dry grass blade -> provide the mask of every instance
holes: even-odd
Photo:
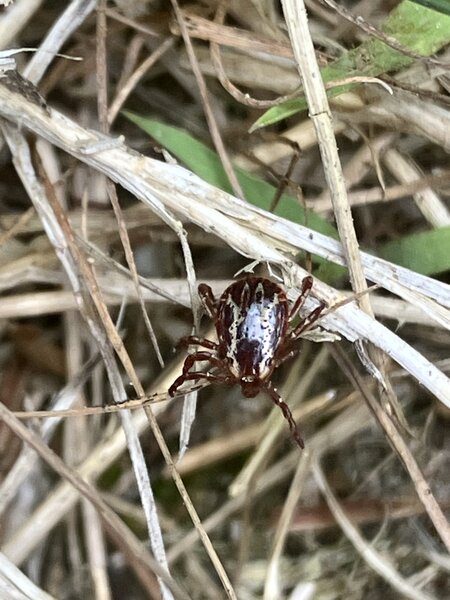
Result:
[[[55,245],[71,279],[75,295],[78,295],[79,307],[99,344],[99,349],[102,354],[110,379],[111,388],[117,403],[125,397],[123,386],[114,359],[106,342],[106,337],[116,351],[132,381],[139,396],[144,398],[145,394],[120,337],[102,299],[92,268],[76,244],[70,225],[63,210],[50,191],[49,200],[54,213],[45,206],[36,206],[47,226],[48,233],[59,241]],[[161,532],[149,480],[149,476],[136,431],[128,414],[124,411],[121,415],[124,428],[127,434],[129,449],[137,470],[137,481],[142,485],[141,490],[144,505],[149,522],[149,530],[153,542],[159,550],[157,556],[164,565],[165,559]],[[147,406],[145,412],[170,471],[194,523],[230,598],[235,598],[232,586],[216,552],[202,526],[198,516],[181,479],[176,471],[173,461],[151,408]],[[33,200],[38,198],[42,201],[44,197],[33,174],[24,170],[24,182],[30,190],[34,181]],[[18,133],[12,135],[4,127],[5,133],[13,150],[19,147],[24,151],[24,141]],[[82,280],[89,290],[92,297],[87,296],[80,286]],[[18,168],[28,166],[27,157],[23,156],[24,162],[17,161]],[[78,267],[83,277],[78,279]],[[61,252],[61,247],[66,249],[65,253]],[[82,302],[83,294],[86,304]]]
[[[29,448],[25,447],[17,459],[7,476],[5,477],[0,486],[0,514],[3,514],[11,500],[16,496],[19,491],[21,486],[36,466],[37,456],[33,453],[30,454]],[[92,370],[98,362],[98,357],[95,357],[85,365],[78,374],[74,376],[72,381],[65,386],[56,396],[54,400],[54,408],[62,409],[63,414],[65,408],[73,405],[80,394],[83,386],[92,373]],[[60,422],[57,414],[55,418],[47,421],[40,426],[40,434],[42,439],[48,443],[51,439]],[[49,412],[55,415],[54,411]],[[74,412],[79,414],[78,410]],[[14,415],[19,419],[18,415]]]
[[[109,343],[115,348],[123,363],[130,373],[134,371],[119,335],[110,317],[99,291],[93,270],[77,246],[70,225],[49,181],[42,164],[38,161],[41,176],[46,185],[47,196],[41,188],[33,171],[25,141],[19,133],[11,134],[5,126],[4,132],[16,160],[17,167],[26,188],[33,191],[31,196],[40,215],[49,237],[55,241],[55,246],[73,286],[74,295],[78,296],[79,307],[99,345],[99,349],[110,377],[111,388],[117,402],[124,398],[125,394],[118,370],[110,348]],[[163,568],[167,566],[161,532],[149,477],[140,443],[128,413],[122,411],[121,416],[123,426],[127,435],[128,447],[135,467],[143,504],[146,514],[153,549]],[[164,592],[167,598],[173,597],[170,592]],[[165,584],[162,579],[161,587],[165,590]],[[139,389],[137,377],[135,388]]]
[[[12,563],[8,560],[6,556],[0,553],[0,592],[4,598],[18,598],[21,600],[55,600],[54,596],[52,596],[40,589],[29,579]]]
[[[308,451],[315,455],[321,455],[325,452],[336,450],[343,443],[355,434],[367,428],[370,424],[368,408],[360,404],[344,411],[308,440]],[[269,467],[257,481],[253,493],[255,498],[276,486],[289,477],[298,464],[299,458],[298,449],[295,449]],[[210,532],[219,526],[242,508],[249,499],[246,490],[238,496],[227,501],[215,512],[205,519],[203,524],[206,531]],[[197,537],[194,531],[185,536],[182,541],[178,543],[168,551],[169,562],[176,560],[179,556],[188,551],[197,541]]]
[[[18,45],[0,53],[0,124],[12,153],[2,152],[0,187],[0,506],[1,521],[0,598],[150,598],[235,599],[408,597],[444,600],[450,595],[445,549],[450,550],[447,428],[450,408],[448,337],[450,326],[448,166],[450,17],[406,0],[356,3],[359,20],[331,0],[308,1],[308,23],[303,0],[275,2],[116,2],[112,11],[107,0],[72,0],[66,3],[14,0],[0,14],[0,44]],[[291,306],[305,288],[304,253],[313,288],[287,327],[297,333],[321,302],[319,325],[295,341],[282,335],[267,384],[294,431],[297,424],[306,449],[293,448],[286,422],[264,393],[253,399],[220,373],[240,345],[216,346],[224,336],[210,295],[205,307],[198,283],[210,285],[220,306],[232,279],[248,271],[280,282]],[[210,349],[186,361],[177,341],[193,333]],[[229,298],[237,327],[246,298]],[[277,314],[278,295],[264,308]],[[173,399],[166,395],[188,376]],[[195,413],[189,402],[200,391]],[[23,69],[22,52],[33,58]]]
[[[283,6],[294,53],[308,103],[309,109],[319,142],[325,174],[330,190],[334,213],[344,251],[353,289],[357,294],[367,288],[359,254],[359,246],[350,212],[346,189],[332,124],[332,116],[320,74],[311,37],[307,23],[306,10],[303,1],[283,0]],[[362,296],[360,304],[368,314],[372,314],[369,298]]]
[[[38,436],[31,431],[11,414],[4,406],[0,404],[0,419],[25,442],[31,446],[59,475],[73,486],[87,499],[93,504],[108,527],[108,531],[115,541],[131,558],[130,563],[136,571],[141,581],[152,595],[155,591],[155,582],[149,575],[149,568],[162,579],[170,589],[174,589],[177,595],[181,598],[187,597],[184,593],[148,552],[145,547],[102,500],[95,489],[67,466],[57,455],[40,440]]]
[[[266,424],[266,431],[251,457],[230,486],[230,496],[238,496],[248,491],[256,473],[268,462],[268,458],[272,455],[276,447],[276,442],[285,427],[285,423],[275,406]],[[304,371],[300,386],[294,382],[297,402],[301,401],[308,392],[323,369],[328,356],[327,350],[324,347],[316,357],[309,368]]]
[[[291,41],[300,75],[302,79],[310,114],[315,127],[322,159],[325,175],[329,186],[334,215],[337,225],[353,290],[359,294],[367,289],[357,236],[354,226],[336,139],[334,133],[330,108],[321,76],[308,26],[306,11],[303,1],[284,0],[283,5]],[[375,375],[380,385],[380,394],[384,397],[396,414],[402,415],[398,400],[386,372],[386,360],[378,347],[367,346],[367,350],[362,343],[356,346],[360,349],[360,360],[365,354],[365,367]],[[358,297],[358,303],[367,314],[373,317],[374,315],[369,296],[365,295]]]
[[[305,454],[299,462],[292,480],[289,492],[284,505],[282,513],[279,520],[277,529],[275,533],[272,552],[269,563],[264,591],[264,600],[276,600],[281,596],[279,577],[279,562],[293,516],[294,511],[302,491],[302,487],[309,471],[312,458],[310,454]]]
[[[171,0],[171,1],[186,48],[194,75],[202,98],[203,107],[213,141],[226,171],[229,180],[233,188],[235,195],[243,199],[244,195],[225,147],[210,102],[206,85],[198,63],[184,18],[183,14],[178,5],[177,0]]]
[[[177,227],[176,220],[169,216],[168,209],[173,210],[226,240],[243,254],[260,260],[282,265],[290,270],[292,280],[299,281],[304,277],[304,271],[287,260],[286,256],[241,225],[240,221],[250,222],[249,212],[259,220],[251,223],[252,229],[260,222],[264,230],[270,221],[271,234],[282,237],[285,242],[302,230],[307,248],[313,252],[324,253],[331,258],[328,248],[334,248],[335,254],[339,246],[335,241],[248,206],[202,181],[177,165],[168,165],[130,152],[120,143],[111,140],[111,146],[96,154],[89,154],[89,148],[104,138],[78,126],[74,122],[53,110],[50,117],[24,98],[0,86],[0,114],[9,119],[20,120],[22,124],[107,175],[127,189],[131,190],[145,203],[164,217],[173,227]],[[324,326],[337,330],[352,341],[359,338],[372,342],[405,368],[446,405],[450,406],[450,380],[431,363],[397,336],[354,306],[346,305],[324,319]],[[426,304],[426,298],[411,292],[408,288],[421,286],[421,295],[432,287],[434,297],[445,305],[450,303],[450,292],[448,286],[368,256],[362,256],[372,274],[367,275],[377,283],[391,287],[422,306]],[[315,294],[330,305],[339,300],[334,290],[316,281]],[[449,311],[436,305],[430,314],[441,315],[450,323]],[[398,279],[403,276],[409,282],[408,287],[398,286]],[[385,270],[382,275],[378,270],[382,264]],[[386,268],[391,277],[386,281]],[[325,243],[328,250],[320,249]]]

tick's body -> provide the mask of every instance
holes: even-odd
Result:
[[[255,277],[249,277],[235,282],[225,290],[218,303],[216,327],[219,341],[218,354],[219,358],[225,361],[229,371],[240,382],[245,397],[253,397],[259,392],[260,382],[269,378],[274,369],[278,349],[285,338],[289,322],[289,305],[285,294],[281,287],[269,280]]]
[[[227,287],[217,303],[210,287],[205,284],[199,285],[199,295],[209,315],[214,321],[217,333],[218,343],[192,336],[181,339],[180,344],[184,346],[195,345],[205,347],[210,351],[198,351],[188,356],[185,361],[182,374],[170,387],[169,394],[173,396],[178,388],[186,381],[205,379],[212,382],[240,385],[244,396],[248,398],[255,397],[261,390],[265,390],[276,404],[281,408],[296,441],[303,448],[303,443],[289,408],[283,401],[269,380],[273,372],[281,363],[298,353],[298,347],[295,343],[299,336],[317,320],[324,308],[322,304],[300,321],[296,327],[289,330],[290,321],[296,316],[303,305],[312,287],[312,277],[306,277],[302,282],[302,291],[291,310],[284,290],[279,285],[266,278],[252,276],[248,276],[235,282]],[[216,369],[215,373],[190,371],[194,363],[199,361],[208,361]]]

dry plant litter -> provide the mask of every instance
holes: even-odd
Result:
[[[393,11],[390,3],[311,1],[293,1],[254,3],[117,2],[74,0],[66,5],[18,0],[0,13],[0,122],[3,138],[0,225],[1,350],[0,421],[1,598],[112,598],[367,599],[385,598],[444,599],[450,596],[450,543],[448,471],[450,268],[448,52],[450,16],[405,0]],[[206,280],[219,295],[237,271],[250,269],[282,280],[292,302],[297,296],[309,262],[304,253],[312,254],[314,285],[306,312],[322,301],[329,306],[313,339],[304,339],[301,356],[279,369],[274,378],[303,432],[307,448],[302,452],[289,440],[286,422],[265,397],[245,401],[237,388],[193,386],[185,398],[168,399],[167,390],[180,373],[184,355],[172,353],[177,340],[193,330],[207,332],[195,286]],[[341,70],[344,62],[360,63],[360,70]]]

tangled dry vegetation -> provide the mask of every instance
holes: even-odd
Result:
[[[358,1],[349,14],[329,1],[308,0],[309,32],[299,0],[252,2],[111,2],[79,0],[66,3],[17,0],[0,14],[1,48],[37,48],[37,53],[14,55],[21,77],[6,68],[0,81],[1,152],[0,263],[1,302],[0,377],[1,518],[0,597],[23,599],[220,599],[444,599],[450,597],[449,454],[449,289],[448,50],[442,40],[433,47],[434,60],[419,61],[415,49],[395,55],[410,62],[393,73],[335,75],[330,83],[331,114],[317,71],[376,37],[396,46],[379,32],[394,3]],[[238,271],[249,268],[282,280],[292,302],[310,266],[316,279],[306,311],[322,300],[330,306],[343,300],[342,289],[359,296],[321,319],[322,330],[302,342],[302,354],[276,371],[273,381],[291,407],[307,444],[303,453],[293,444],[281,412],[264,396],[244,400],[238,387],[214,386],[191,389],[187,396],[168,400],[166,392],[180,372],[184,354],[172,352],[179,338],[196,329],[212,337],[195,291],[198,281],[207,281],[218,294]],[[310,109],[283,113],[285,99],[301,99],[300,72]],[[248,133],[257,120],[276,114],[272,125]],[[450,29],[449,17],[441,15],[441,30]],[[347,93],[333,94],[338,78]],[[367,293],[366,281],[379,287]]]

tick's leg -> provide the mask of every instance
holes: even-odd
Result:
[[[274,369],[278,368],[282,364],[286,361],[294,357],[299,353],[301,349],[299,344],[293,345],[290,339],[288,338],[286,343],[280,346],[275,357],[274,362]]]
[[[293,330],[290,335],[291,340],[295,340],[305,331],[311,328],[314,323],[320,318],[322,313],[326,307],[326,303],[320,303],[318,307],[316,308],[308,315],[303,319],[300,322]]]
[[[190,370],[196,362],[207,361],[222,370],[223,366],[223,362],[209,352],[203,351],[205,352],[197,352],[187,356],[184,362],[182,373],[169,388],[169,395],[173,396],[177,388],[181,386],[184,381],[196,379],[195,377],[208,379],[208,373],[196,372],[191,373]],[[217,378],[217,375],[213,376]]]
[[[302,281],[302,285],[301,292],[291,309],[289,317],[289,320],[293,320],[299,312],[303,306],[306,300],[310,293],[310,291],[313,285],[313,278],[310,276],[306,276]]]
[[[188,355],[185,360],[182,371],[183,374],[186,374],[196,362],[207,361],[222,370],[224,365],[222,360],[221,360],[214,355],[209,352],[205,351],[200,351]]]
[[[217,320],[217,309],[216,300],[212,291],[211,287],[204,283],[201,283],[198,287],[198,293],[201,300],[208,314],[213,320]]]
[[[303,440],[300,435],[297,425],[292,415],[292,413],[288,405],[283,401],[281,397],[273,386],[269,382],[265,387],[265,388],[272,400],[281,410],[285,418],[288,422],[290,430],[294,439],[298,446],[302,449],[304,448],[304,444]]]
[[[168,390],[168,394],[172,397],[174,396],[177,390],[184,382],[189,381],[194,381],[196,382],[202,379],[206,380],[211,383],[223,383],[228,384],[233,383],[228,376],[224,375],[216,375],[198,371],[200,372],[192,372],[183,374],[175,380]]]
[[[207,339],[194,336],[187,336],[180,339],[176,346],[177,349],[189,347],[187,346],[191,345],[195,345],[204,347],[211,350],[218,350],[218,344],[212,341]]]

